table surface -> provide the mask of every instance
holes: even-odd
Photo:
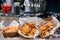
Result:
[[[10,37],[5,38],[2,33],[2,31],[0,31],[0,40],[60,40],[60,38],[57,37],[55,38],[50,37],[49,39],[40,39],[42,38],[36,39],[29,39],[21,37],[14,37],[10,38]]]

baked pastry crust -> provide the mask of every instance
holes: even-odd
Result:
[[[4,27],[3,30],[3,35],[6,37],[12,37],[17,36],[18,32],[18,27],[14,26],[9,26],[11,27]]]

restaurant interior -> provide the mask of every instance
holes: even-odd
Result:
[[[0,40],[60,40],[60,0],[0,0]]]

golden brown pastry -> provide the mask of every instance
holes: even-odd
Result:
[[[11,30],[13,32],[17,32],[18,31],[18,27],[4,27],[3,30],[5,32]]]
[[[31,28],[30,29],[29,25],[24,25],[21,29],[21,33],[24,34],[26,34],[30,32]]]
[[[35,24],[31,22],[29,23],[27,23],[22,26],[20,30],[21,30],[21,33],[27,36],[33,36],[35,34],[36,30]]]
[[[16,26],[10,26],[8,27],[4,27],[3,30],[3,35],[7,37],[9,36],[10,37],[16,36],[18,32],[18,27]]]
[[[51,21],[53,19],[51,18],[46,18],[43,20],[47,21]]]
[[[36,30],[36,28],[32,28],[31,32],[27,35],[32,36],[35,34]]]
[[[49,22],[47,23],[41,27],[39,29],[40,33],[40,37],[44,38],[42,37],[48,37],[45,35],[48,35],[53,28],[53,25],[55,25],[51,22]]]

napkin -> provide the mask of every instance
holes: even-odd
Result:
[[[4,21],[4,20],[0,22],[0,28],[3,29],[4,25],[3,26]]]
[[[18,26],[19,24],[17,21],[13,20],[10,24],[9,26]]]

